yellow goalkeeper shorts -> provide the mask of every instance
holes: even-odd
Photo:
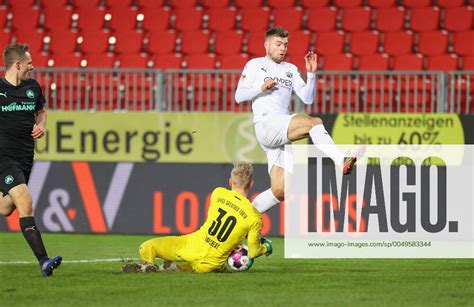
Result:
[[[216,263],[208,262],[200,246],[194,246],[196,245],[191,234],[187,235],[177,236],[170,236],[157,238],[146,241],[140,245],[140,256],[144,262],[154,263],[155,258],[160,258],[166,261],[179,262],[186,262],[191,265],[194,272],[219,272],[223,270],[223,265],[216,265]]]

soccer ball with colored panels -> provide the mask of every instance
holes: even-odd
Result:
[[[235,271],[245,271],[251,268],[253,264],[254,260],[249,257],[248,251],[248,247],[245,245],[239,245],[237,248],[232,251],[227,260],[227,265],[230,270]]]

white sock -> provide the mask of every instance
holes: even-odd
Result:
[[[263,192],[258,195],[254,200],[252,204],[260,213],[262,213],[268,210],[280,202],[273,194],[270,188]]]
[[[323,152],[334,161],[337,166],[342,166],[344,162],[344,155],[338,149],[333,140],[322,124],[320,124],[313,127],[309,132],[311,138],[313,142],[316,146],[321,145],[326,145],[319,148]]]

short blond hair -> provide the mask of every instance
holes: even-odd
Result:
[[[251,163],[243,161],[238,161],[234,163],[234,166],[231,172],[231,178],[234,184],[242,188],[244,188],[248,187],[248,186],[252,180],[253,172],[253,167]]]
[[[3,55],[3,59],[4,65],[7,70],[17,61],[21,61],[24,57],[27,51],[28,53],[29,51],[29,46],[26,44],[19,44],[11,43],[4,48]]]

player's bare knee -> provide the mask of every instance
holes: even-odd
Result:
[[[308,115],[304,114],[302,114],[304,115],[300,117],[301,122],[305,125],[303,126],[311,126],[312,124],[312,117]]]
[[[314,126],[320,125],[323,123],[321,119],[318,117],[312,117],[308,116],[305,121],[305,125],[306,131],[304,132],[308,133]]]
[[[311,127],[313,127],[317,125],[322,125],[323,123],[322,119],[318,117],[311,117]]]
[[[31,198],[20,198],[15,204],[18,210],[20,217],[29,216],[33,216],[33,208]]]
[[[1,197],[0,200],[0,215],[6,216],[10,216],[14,211],[16,207],[15,206],[8,195],[4,197]]]

